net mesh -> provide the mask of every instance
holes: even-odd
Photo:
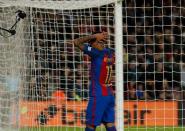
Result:
[[[85,113],[87,102],[89,98],[88,92],[89,78],[90,58],[86,56],[72,45],[68,42],[74,39],[92,34],[94,32],[106,31],[110,33],[109,39],[107,45],[109,47],[114,48],[114,29],[113,25],[114,21],[114,4],[110,3],[110,1],[86,1],[88,2],[80,1],[24,1],[18,0],[16,1],[11,1],[1,2],[2,15],[9,22],[1,21],[4,28],[10,28],[15,20],[15,14],[16,10],[23,10],[27,15],[26,19],[20,21],[16,30],[17,32],[15,36],[6,38],[6,39],[10,40],[2,46],[2,49],[13,52],[10,61],[6,58],[2,60],[3,64],[7,62],[12,62],[9,64],[16,73],[11,79],[14,85],[17,81],[19,75],[20,77],[21,85],[16,85],[17,89],[13,96],[6,98],[6,104],[9,104],[9,107],[5,108],[0,107],[8,112],[6,116],[8,118],[14,118],[14,124],[9,119],[3,126],[3,119],[0,123],[2,124],[2,130],[16,126],[18,130],[40,130],[41,126],[48,127],[48,130],[71,130],[65,126],[72,130],[82,130],[85,125]],[[10,106],[15,106],[17,117],[10,116],[10,114],[15,112],[6,110],[13,108]],[[17,46],[17,50],[9,49],[4,48],[9,44]],[[9,35],[8,31],[2,31],[3,35]],[[8,89],[5,93],[11,93]],[[17,65],[15,61],[21,62]],[[5,85],[8,82],[3,81]],[[4,99],[2,95],[0,99]],[[5,11],[12,10],[6,13]],[[3,76],[8,76],[8,73]],[[9,17],[11,13],[11,20]],[[18,99],[14,99],[15,96]]]
[[[143,128],[140,126],[147,126],[146,130],[152,129],[157,130],[178,130],[176,128],[184,123],[182,118],[184,118],[183,112],[184,88],[184,53],[185,49],[184,44],[184,7],[185,3],[181,0],[177,1],[171,0],[159,0],[149,1],[145,0],[137,1],[133,0],[129,1],[127,0],[123,2],[123,21],[124,57],[124,99],[132,102],[125,103],[126,116],[125,123],[130,129],[133,125],[137,127],[134,129]],[[179,128],[179,130],[183,130],[183,128]]]
[[[0,44],[0,86],[0,129],[3,130],[15,130],[11,127],[17,128],[18,130],[18,121],[17,121],[19,117],[19,101],[20,97],[19,97],[21,92],[21,88],[19,87],[23,87],[25,83],[22,81],[26,80],[27,65],[28,65],[27,57],[26,51],[29,55],[28,48],[24,45],[30,44],[27,36],[25,36],[25,32],[29,32],[29,28],[24,25],[24,24],[20,23],[19,28],[17,28],[17,36],[9,38],[7,37],[11,35],[5,31],[1,30],[0,34],[5,36],[6,37],[1,37]],[[1,19],[0,24],[2,28],[8,28],[14,23],[15,19],[14,14],[17,9],[15,8],[1,8],[0,11],[0,15]]]
[[[34,130],[39,130],[42,128],[50,130],[71,130],[65,126],[70,126],[72,130],[84,130],[78,127],[84,127],[85,119],[85,109],[88,98],[89,70],[89,65],[90,59],[73,46],[69,44],[70,40],[91,34],[96,31],[107,31],[109,34],[108,46],[114,49],[114,19],[115,21],[113,0],[80,1],[61,1],[57,0],[53,1],[35,0],[9,0],[5,1],[1,0],[0,3],[1,11],[0,16],[1,18],[0,23],[1,27],[7,28],[11,26],[14,21],[14,13],[20,8],[26,12],[27,17],[23,22],[19,23],[16,36],[9,38],[2,38],[0,41],[1,45],[0,52],[0,69],[1,74],[0,107],[0,127],[6,129],[16,125],[17,129]],[[124,105],[124,119],[123,124],[127,130],[175,130],[184,130],[184,105],[185,69],[184,63],[185,59],[184,55],[185,49],[184,45],[185,41],[184,17],[185,15],[185,2],[182,0],[155,0],[151,1],[145,0],[123,0],[123,7],[123,23],[123,41],[123,46],[124,54],[122,54],[124,59],[124,103],[119,103]],[[8,32],[0,32],[5,35]]]

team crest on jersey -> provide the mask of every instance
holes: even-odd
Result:
[[[104,57],[104,62],[108,63],[112,63],[113,61],[113,59],[112,58]]]

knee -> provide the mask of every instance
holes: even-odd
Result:
[[[114,123],[104,123],[104,124],[106,128],[113,127],[115,126]]]
[[[104,123],[105,127],[106,127],[106,131],[116,131],[116,127],[115,127],[114,123]]]

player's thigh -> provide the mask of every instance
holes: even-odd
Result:
[[[93,125],[97,126],[101,124],[104,112],[106,108],[106,99],[98,97],[92,97],[94,98],[90,98],[90,100],[89,100],[86,112],[86,124]]]
[[[115,120],[115,100],[114,96],[110,96],[109,102],[105,110],[103,115],[102,122],[111,123],[113,123]]]

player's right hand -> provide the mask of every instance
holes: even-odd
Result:
[[[108,37],[108,33],[107,32],[104,32],[100,33],[94,34],[96,38],[97,41],[103,41],[101,40],[106,41]]]

